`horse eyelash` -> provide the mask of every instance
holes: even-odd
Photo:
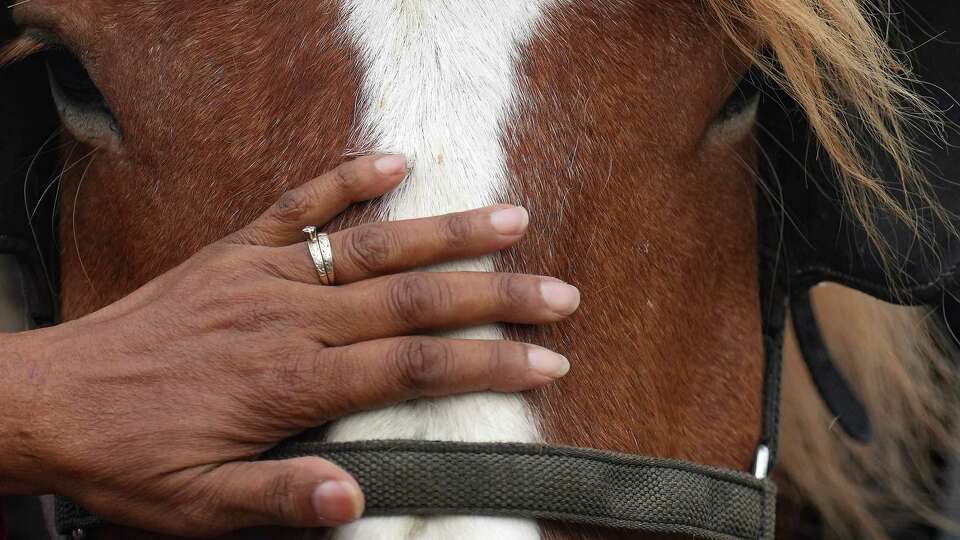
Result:
[[[4,66],[9,64],[18,62],[45,50],[46,48],[45,44],[26,37],[21,36],[10,42],[0,47],[0,66]]]
[[[0,67],[21,61],[40,53],[65,47],[62,41],[51,31],[39,29],[28,29],[12,40],[0,45]]]

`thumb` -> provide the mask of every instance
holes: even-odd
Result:
[[[223,507],[229,509],[225,517],[234,528],[273,525],[293,527],[324,527],[340,525],[357,519],[363,513],[364,499],[358,484],[346,471],[326,460],[314,456],[280,461],[242,462],[226,464],[216,469],[217,478],[211,480],[219,484],[214,491],[223,498]]]

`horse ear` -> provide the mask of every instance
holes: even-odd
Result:
[[[910,51],[909,62],[918,81],[914,89],[944,114],[945,130],[915,131],[911,143],[917,150],[918,165],[932,186],[929,193],[947,212],[934,212],[919,193],[903,193],[896,166],[888,160],[879,145],[864,144],[868,154],[874,155],[876,168],[903,204],[917,214],[917,224],[906,223],[879,208],[876,223],[883,240],[881,246],[870,240],[866,230],[845,211],[834,166],[819,146],[801,109],[781,90],[768,85],[760,110],[760,143],[767,157],[762,174],[767,185],[768,198],[762,202],[761,213],[767,215],[766,223],[783,223],[779,245],[767,247],[778,251],[787,283],[792,288],[805,288],[819,281],[836,281],[887,301],[909,304],[938,304],[945,293],[960,286],[960,161],[960,83],[960,66],[960,11],[938,0],[913,0],[901,20],[895,46],[898,51]]]

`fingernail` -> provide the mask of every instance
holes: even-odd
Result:
[[[389,155],[378,158],[374,163],[374,166],[377,171],[384,175],[393,175],[398,174],[407,170],[407,162],[405,157],[401,155]]]
[[[558,378],[567,374],[570,369],[570,364],[567,358],[547,349],[536,347],[530,347],[528,351],[528,364],[531,370],[550,378]]]
[[[550,309],[562,315],[568,315],[573,313],[578,308],[580,301],[580,294],[577,288],[565,283],[557,281],[544,281],[540,286],[541,294],[545,302]]]
[[[345,523],[359,518],[363,510],[363,496],[355,484],[345,481],[337,481],[330,480],[321,483],[315,490],[313,494],[313,504],[316,512],[324,520],[336,523]]]
[[[523,233],[526,229],[529,222],[529,216],[527,210],[521,207],[512,207],[495,211],[490,216],[490,222],[494,230],[501,235],[509,235],[514,236]]]

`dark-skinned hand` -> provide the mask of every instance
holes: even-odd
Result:
[[[72,497],[92,511],[116,523],[177,535],[208,536],[239,528],[266,525],[309,527],[338,525],[359,517],[364,501],[358,485],[344,470],[318,457],[266,462],[253,459],[284,439],[347,414],[417,398],[483,391],[515,392],[541,386],[565,374],[570,366],[564,357],[536,346],[506,341],[469,341],[426,336],[438,331],[496,322],[539,324],[559,321],[578,308],[578,290],[552,278],[516,274],[418,272],[413,269],[440,262],[480,256],[514,245],[527,231],[527,214],[521,207],[501,206],[426,219],[364,225],[331,234],[337,285],[321,286],[300,232],[305,225],[322,225],[353,203],[375,197],[395,188],[406,176],[406,162],[399,156],[371,156],[354,160],[289,192],[252,224],[207,248],[124,299],[86,317],[53,328],[0,337],[0,493],[57,493]]]

